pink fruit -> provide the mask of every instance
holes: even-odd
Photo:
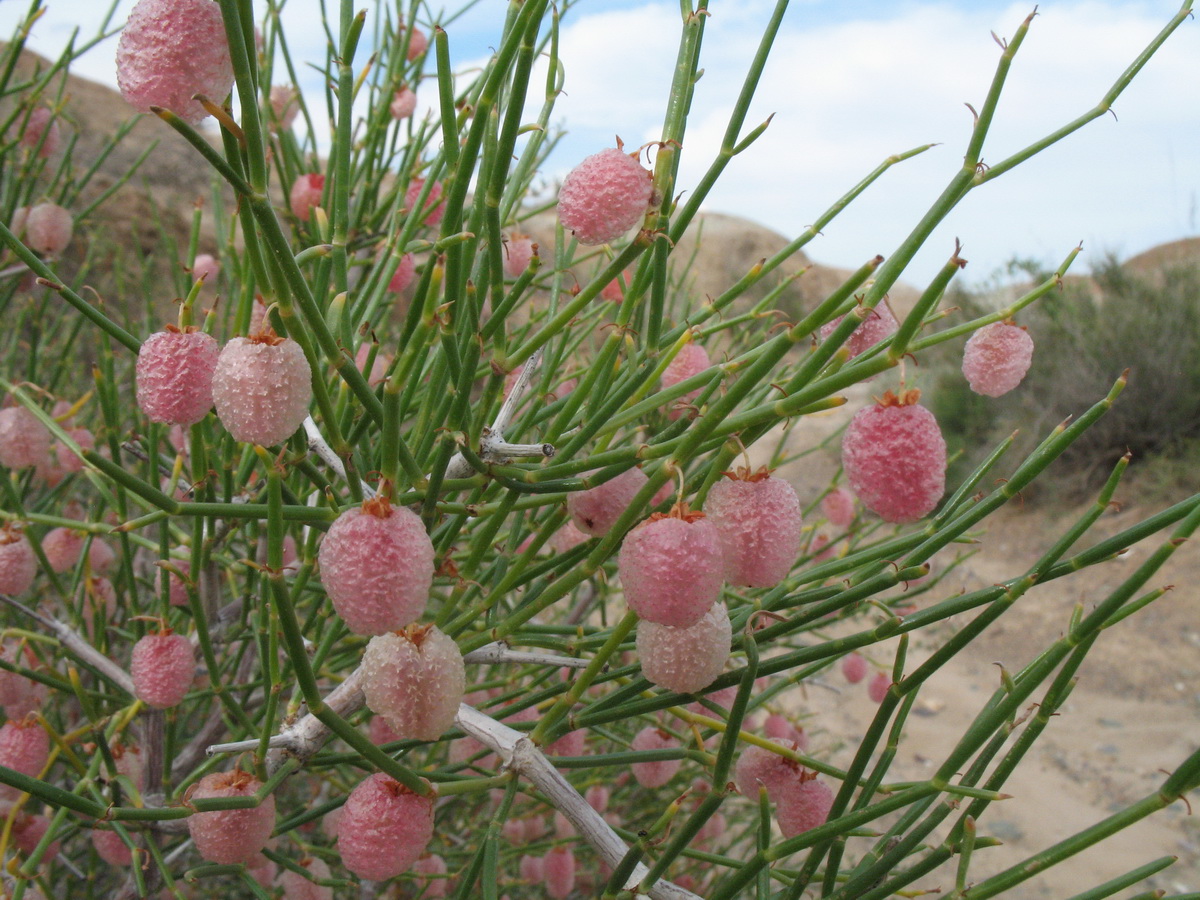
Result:
[[[48,459],[51,447],[51,436],[49,431],[35,415],[23,406],[15,406],[0,410],[0,465],[14,469],[37,466]]]
[[[644,620],[638,623],[636,645],[644,676],[655,685],[679,693],[695,693],[704,689],[721,674],[730,653],[732,630],[725,604],[717,602],[693,626],[673,627]]]
[[[32,585],[37,572],[37,559],[27,538],[18,530],[6,523],[0,530],[0,594],[17,595],[25,593]]]
[[[364,373],[369,387],[376,387],[384,381],[387,369],[392,360],[391,355],[381,351],[377,351],[369,372],[365,372],[365,366],[370,355],[371,347],[370,343],[364,342],[359,348],[355,355],[355,366]]]
[[[753,474],[745,467],[734,473],[725,473],[728,478],[713,485],[705,501],[704,510],[715,527],[723,556],[725,579],[731,584],[755,587],[772,587],[786,578],[800,554],[802,520],[799,499],[791,485],[782,479],[774,477],[764,468]]]
[[[826,823],[834,798],[832,790],[813,773],[804,773],[782,786],[775,798],[776,808],[776,818],[784,838],[794,837]]]
[[[691,377],[711,368],[711,360],[703,347],[693,342],[684,345],[667,366],[661,377],[661,384],[664,389],[671,387]],[[673,421],[682,415],[688,405],[700,395],[702,388],[697,388],[672,402],[668,417]]]
[[[630,764],[633,775],[640,786],[648,789],[660,787],[670,781],[678,771],[681,765],[681,759],[669,759]],[[652,726],[647,726],[636,735],[631,744],[631,750],[638,751],[672,750],[681,748],[679,742],[667,732]]]
[[[111,746],[115,766],[118,774],[127,778],[134,789],[140,792],[144,789],[145,779],[145,761],[139,746],[133,745],[125,745],[118,743]]]
[[[54,154],[60,145],[60,131],[58,123],[51,109],[44,107],[38,107],[30,113],[20,140],[21,145],[33,150],[37,148],[37,155],[41,158],[46,158]]]
[[[95,850],[102,860],[113,866],[131,866],[133,857],[131,849],[115,831],[94,828],[91,832],[91,841]]]
[[[1033,350],[1033,340],[1025,329],[1010,322],[997,322],[985,326],[974,333],[965,345],[962,366],[963,373],[974,392],[991,397],[1001,396],[1018,386],[1031,365]]]
[[[544,858],[525,854],[520,857],[518,868],[520,879],[531,884],[541,884],[545,877]]]
[[[630,284],[632,277],[630,269],[627,269],[602,288],[600,292],[600,298],[615,303],[621,303],[624,299],[624,289]]]
[[[868,665],[865,659],[857,653],[851,653],[842,660],[841,667],[843,675],[849,683],[854,684],[858,683],[864,679],[868,671]]]
[[[741,752],[734,770],[734,781],[740,793],[753,801],[757,801],[760,786],[766,789],[768,798],[774,803],[781,788],[803,771],[799,763],[770,749],[756,745],[749,745]],[[774,742],[780,748],[795,752],[801,751],[799,745],[792,741],[783,740]]]
[[[136,395],[138,405],[151,421],[190,426],[202,420],[213,404],[212,383],[221,348],[212,336],[192,328],[182,331],[169,324],[164,330],[151,335],[141,345],[136,366]]]
[[[578,729],[569,732],[546,746],[543,751],[550,756],[558,756],[575,757],[585,755],[586,751],[586,730]]]
[[[548,540],[555,553],[562,554],[567,552],[588,540],[589,536],[577,528],[573,521],[566,521]]]
[[[139,111],[149,112],[153,106],[168,109],[190,124],[195,126],[209,113],[192,96],[199,93],[220,104],[230,92],[234,78],[220,7],[212,0],[139,0],[130,14],[117,46],[117,78],[122,97]]]
[[[530,237],[514,233],[504,242],[502,252],[504,261],[502,265],[507,276],[514,278],[520,276],[528,267],[536,251],[536,246]]]
[[[78,530],[65,527],[57,527],[48,531],[42,540],[42,550],[52,570],[57,573],[62,573],[72,569],[78,564],[86,534]]]
[[[279,883],[287,900],[332,900],[333,892],[331,887],[318,884],[314,882],[331,879],[332,875],[328,865],[321,859],[309,857],[300,861],[299,865],[309,871],[307,876],[289,869],[283,870],[279,877]]]
[[[891,676],[884,672],[878,672],[872,678],[868,684],[868,695],[872,702],[881,703],[885,698],[892,684]]]
[[[553,847],[543,858],[544,877],[547,893],[555,900],[565,900],[575,887],[576,869],[574,854],[570,846]]]
[[[717,811],[710,817],[696,834],[696,841],[700,844],[702,844],[714,841],[723,835],[729,826],[724,815]]]
[[[268,794],[257,807],[205,811],[193,813],[187,820],[191,837],[200,856],[209,862],[228,865],[241,863],[248,865],[258,862],[260,854],[270,837],[275,825],[275,799],[273,794]],[[229,772],[215,772],[207,775],[198,782],[188,796],[190,802],[211,798],[244,797],[254,795],[263,784],[251,774],[236,769]]]
[[[808,741],[807,735],[802,729],[795,725],[782,715],[776,713],[768,716],[763,727],[764,734],[773,740],[793,742],[800,751],[807,751]]]
[[[178,705],[191,687],[195,674],[196,665],[193,647],[185,636],[168,632],[144,635],[133,647],[130,670],[136,694],[146,704],[157,709],[166,709]]]
[[[823,515],[834,527],[844,529],[851,525],[855,517],[854,496],[848,489],[838,487],[828,492],[821,500],[820,507]]]
[[[73,218],[70,212],[55,203],[45,202],[33,206],[29,211],[24,223],[24,240],[30,248],[41,254],[49,256],[57,256],[69,245],[73,234]]]
[[[405,507],[394,507],[382,497],[343,512],[329,529],[318,551],[321,579],[335,609],[354,634],[377,635],[403,628],[417,620],[423,613],[430,593],[434,568],[434,548],[419,517]]]
[[[3,709],[6,717],[11,720],[22,720],[30,713],[40,709],[45,700],[47,689],[45,685],[18,673],[0,668],[0,705]],[[37,663],[27,647],[23,659],[20,651],[21,645],[19,641],[9,640],[0,645],[0,659],[14,665],[23,665],[28,668]],[[0,593],[11,593],[1,589]]]
[[[575,526],[587,535],[602,536],[607,533],[629,506],[635,496],[649,480],[640,469],[632,468],[625,472],[588,490],[568,495],[567,510]]]
[[[560,189],[558,203],[558,214],[564,228],[572,231],[580,244],[593,245],[612,242],[626,233],[644,216],[651,201],[653,187],[651,173],[640,165],[635,155],[625,154],[619,147],[606,149],[585,159],[566,176]]]
[[[293,434],[307,416],[312,394],[312,373],[300,345],[291,339],[277,337],[273,332],[234,338],[221,350],[213,375],[212,394],[218,417],[235,440],[267,446],[281,443]]]
[[[277,868],[276,862],[260,854],[247,864],[247,872],[263,889],[270,889],[275,879]]]
[[[430,226],[439,224],[444,214],[445,202],[438,202],[442,192],[442,184],[435,181],[431,187],[424,206],[423,221]],[[425,178],[414,178],[410,183],[405,196],[405,212],[414,208],[419,199],[425,184]]]
[[[420,857],[413,865],[412,870],[424,885],[424,891],[421,895],[422,898],[441,898],[447,895],[449,887],[449,881],[445,877],[449,871],[447,865],[442,857],[435,854]]]
[[[420,29],[412,27],[407,50],[407,58],[410,62],[414,61],[424,54],[428,47],[428,39],[424,32]]]
[[[83,471],[85,461],[72,450],[63,441],[55,441],[54,446],[54,454],[58,464],[63,473],[77,473]],[[83,450],[94,450],[96,445],[95,438],[91,431],[86,428],[67,428],[65,433]]]
[[[50,820],[44,815],[22,815],[17,817],[12,826],[12,837],[17,847],[27,856],[33,852],[46,834],[50,827]],[[57,855],[61,846],[60,841],[54,840],[49,844],[45,853],[42,858],[43,863],[47,863]]]
[[[389,632],[372,637],[364,653],[361,665],[363,691],[367,707],[385,719],[395,734],[404,739],[434,741],[451,728],[465,691],[465,666],[456,643],[433,625],[410,625],[401,631]]]
[[[49,739],[46,731],[33,717],[20,720],[9,720],[0,727],[0,765],[32,778],[37,778],[45,767],[49,757]],[[0,802],[7,803],[14,802],[22,792],[8,785],[0,785]]]
[[[417,103],[417,96],[409,87],[403,87],[394,93],[394,97],[389,107],[389,111],[392,118],[399,120],[410,117],[414,114]]]
[[[381,715],[374,715],[371,719],[368,726],[368,733],[372,742],[378,746],[402,740],[401,736],[397,734]]]
[[[217,259],[211,254],[200,254],[195,257],[192,267],[192,275],[195,280],[203,280],[209,284],[214,283],[220,271],[220,265]]]
[[[686,628],[699,622],[720,596],[724,575],[722,551],[716,527],[703,513],[677,509],[668,514],[654,513],[625,536],[618,557],[618,569],[628,606],[643,619],[662,625]]]
[[[918,403],[919,391],[910,390],[898,397],[889,391],[878,403],[860,410],[851,421],[843,437],[842,452],[843,467],[851,487],[864,505],[888,522],[903,523],[915,521],[934,509],[945,491],[946,445],[937,422],[932,413]]]
[[[188,591],[186,582],[174,573],[170,573],[168,580],[169,601],[171,606],[184,607],[189,605]],[[185,559],[178,559],[172,558],[169,563],[186,576],[190,576],[190,561]]]
[[[338,826],[337,844],[343,863],[349,871],[363,879],[377,881],[391,878],[409,869],[424,851],[433,835],[434,795],[420,796],[383,773],[375,773],[358,784],[346,800]]]
[[[308,173],[298,177],[291,187],[289,195],[289,205],[292,212],[300,221],[305,222],[310,220],[312,207],[320,207],[325,183],[325,175],[317,173]]]
[[[293,85],[275,85],[270,88],[269,99],[270,105],[276,122],[272,128],[281,131],[287,131],[291,126],[300,110],[299,93]]]
[[[894,334],[899,329],[899,324],[886,302],[882,302],[867,312],[862,322],[851,335],[843,346],[849,353],[849,357],[853,358]],[[829,336],[844,317],[839,317],[820,328],[820,336],[823,341]]]
[[[388,290],[398,294],[403,292],[413,281],[415,274],[415,256],[411,253],[406,253],[401,256],[395,272],[389,281]]]
[[[586,790],[585,797],[586,802],[597,812],[602,813],[607,810],[610,798],[610,792],[608,788],[603,785],[593,785]]]

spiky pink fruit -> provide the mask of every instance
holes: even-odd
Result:
[[[36,556],[29,541],[20,531],[6,523],[0,530],[0,594],[21,595],[32,586],[38,567]]]
[[[576,865],[573,850],[570,846],[560,846],[552,849],[546,854],[543,860],[544,877],[547,893],[555,900],[565,900],[574,889],[576,878]]]
[[[379,881],[391,878],[409,869],[424,851],[433,835],[433,817],[434,795],[421,796],[383,773],[375,773],[358,784],[346,800],[338,826],[337,844],[343,863],[349,871],[363,879]]]
[[[820,507],[823,515],[834,527],[844,529],[851,525],[855,517],[854,496],[849,490],[839,487],[828,492],[821,500]]]
[[[270,837],[275,825],[275,799],[273,794],[268,794],[257,807],[217,810],[193,813],[187,820],[191,837],[200,856],[209,862],[226,865],[255,863]],[[229,772],[216,772],[208,774],[198,782],[188,797],[189,801],[211,798],[245,797],[255,794],[263,784],[249,773],[236,769]]]
[[[813,773],[806,772],[782,785],[775,798],[776,808],[776,818],[784,838],[790,838],[813,829],[825,823],[834,800],[833,791]]]
[[[889,390],[879,402],[861,410],[854,416],[843,437],[842,461],[850,486],[864,505],[888,522],[903,523],[916,521],[934,509],[945,491],[946,445],[935,417],[918,403],[919,391],[910,390],[898,397]]]
[[[892,680],[889,674],[885,672],[878,672],[873,676],[868,684],[868,695],[872,702],[881,703],[885,698],[892,684]]]
[[[136,695],[148,705],[157,709],[166,709],[178,705],[191,687],[195,674],[196,664],[194,650],[189,640],[182,635],[168,631],[157,634],[145,634],[135,645],[132,652],[130,671]]]
[[[414,114],[417,103],[417,96],[409,87],[403,87],[394,93],[394,97],[389,106],[389,112],[392,118],[399,120],[410,117]]]
[[[213,255],[205,253],[196,255],[192,265],[192,277],[197,280],[203,280],[210,285],[214,283],[220,271],[220,263]]]
[[[566,176],[559,191],[558,214],[564,228],[572,231],[580,244],[593,245],[612,242],[626,233],[644,216],[651,201],[653,187],[651,173],[640,165],[635,154],[626,154],[619,147],[606,149],[586,158]]]
[[[41,158],[47,158],[57,152],[60,142],[60,129],[52,111],[45,107],[38,107],[30,113],[20,140],[21,145],[32,150],[37,150],[37,156]]]
[[[725,473],[728,478],[713,485],[705,501],[704,510],[716,529],[724,561],[725,579],[732,584],[754,587],[771,587],[785,579],[800,553],[802,517],[798,495],[787,481],[773,476],[764,468],[752,473],[746,468],[740,468],[734,473]]]
[[[660,787],[670,781],[678,771],[682,762],[677,758],[630,764],[633,775],[640,786],[648,789]],[[647,726],[636,735],[631,744],[631,750],[638,751],[674,750],[680,747],[679,742],[667,732],[653,726]]]
[[[508,237],[503,246],[503,267],[506,275],[513,278],[520,276],[528,267],[537,251],[536,246],[532,239],[524,235],[514,233]]]
[[[22,405],[0,409],[0,464],[13,469],[37,466],[48,459],[51,447],[51,436],[49,431],[35,415]]]
[[[163,331],[152,334],[141,345],[135,370],[137,403],[152,421],[188,426],[198,423],[213,406],[212,383],[221,348],[212,336],[192,328],[182,331],[169,324]]]
[[[384,718],[398,738],[434,741],[450,729],[465,692],[465,669],[461,653],[456,643],[433,625],[411,625],[401,631],[389,632],[372,637],[364,653],[361,665],[363,691],[367,707]]]
[[[406,253],[401,256],[396,269],[389,282],[388,291],[399,294],[403,292],[412,282],[415,276],[415,256],[411,253]]]
[[[644,676],[653,684],[678,693],[694,693],[702,690],[720,675],[730,654],[732,633],[731,624],[724,603],[716,602],[693,626],[673,627],[644,620],[638,623],[636,645]]]
[[[432,225],[439,224],[444,214],[445,206],[445,201],[438,202],[442,192],[442,184],[435,181],[431,186],[424,205],[422,218],[425,224]],[[417,203],[424,188],[426,180],[422,178],[414,178],[410,183],[405,196],[405,212],[414,208]]]
[[[449,888],[449,882],[447,878],[448,868],[444,859],[436,853],[420,857],[413,865],[412,871],[424,885],[424,892],[420,895],[424,898],[441,898],[447,895]]]
[[[50,202],[44,202],[30,208],[23,222],[25,243],[34,251],[47,256],[57,256],[69,245],[73,235],[73,216],[65,208]]]
[[[711,368],[711,361],[707,352],[703,347],[695,343],[689,343],[684,345],[667,366],[661,377],[662,388],[666,389]],[[674,400],[667,415],[673,421],[682,415],[688,405],[700,395],[702,388],[697,388]]]
[[[849,352],[849,357],[853,358],[894,334],[899,329],[899,323],[885,300],[866,313],[861,323],[842,346]],[[827,323],[820,330],[821,340],[828,338],[844,316]]]
[[[331,887],[317,884],[316,881],[329,880],[332,876],[329,867],[322,859],[308,857],[300,861],[299,865],[308,871],[308,876],[286,868],[280,875],[278,880],[283,892],[283,896],[289,900],[332,900],[333,892]]]
[[[417,620],[423,614],[430,592],[434,569],[434,548],[420,518],[405,507],[394,507],[381,497],[343,512],[329,529],[318,552],[321,579],[335,609],[354,634],[377,635],[403,628]]]
[[[123,98],[141,112],[150,112],[152,106],[168,109],[193,126],[210,115],[200,103],[190,98],[199,93],[220,104],[231,91],[234,76],[220,8],[214,0],[139,0],[130,13],[117,47],[117,82]]]
[[[40,775],[49,758],[49,739],[46,731],[32,716],[21,720],[9,720],[0,727],[0,764],[27,776],[35,778]],[[22,794],[18,788],[0,784],[0,802],[11,803]]]
[[[293,85],[272,85],[269,94],[269,101],[275,121],[272,125],[272,130],[286,131],[290,128],[300,110],[299,91]]]
[[[102,860],[111,865],[124,867],[132,864],[132,851],[120,836],[114,831],[96,828],[91,831],[91,841],[95,850]]]
[[[632,468],[617,476],[585,491],[568,494],[567,509],[572,521],[578,529],[588,535],[599,536],[606,534],[629,506],[635,496],[649,480],[640,469]]]
[[[267,446],[281,443],[293,434],[307,416],[312,394],[312,373],[300,345],[292,339],[277,337],[273,332],[234,338],[221,350],[213,375],[212,394],[218,417],[235,440]]]
[[[618,570],[629,607],[643,619],[662,625],[686,628],[699,622],[720,596],[724,575],[722,550],[716,527],[703,513],[678,509],[668,514],[655,513],[636,527],[625,537],[618,556]]]
[[[307,173],[298,177],[291,187],[289,194],[289,205],[292,212],[300,221],[305,222],[310,220],[312,208],[320,207],[325,183],[325,175],[318,173]]]
[[[865,678],[868,671],[868,665],[866,660],[860,655],[856,653],[852,653],[843,658],[841,665],[842,674],[850,684],[857,684]]]
[[[1001,396],[1018,386],[1031,365],[1034,346],[1032,338],[1025,329],[1010,322],[997,322],[985,326],[974,333],[965,345],[962,366],[963,373],[974,392],[991,397]]]
[[[782,786],[794,779],[803,770],[799,763],[776,751],[757,745],[749,745],[742,751],[734,768],[734,781],[740,793],[754,802],[758,799],[760,786],[766,789],[768,798],[774,802]],[[801,749],[795,741],[781,740],[773,742],[781,749],[796,753]]]

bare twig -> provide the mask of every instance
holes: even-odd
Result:
[[[586,668],[590,661],[587,660],[550,654],[536,653],[511,650],[507,645],[501,642],[495,642],[483,646],[466,654],[463,658],[465,663],[482,664],[529,663],[574,668]]]
[[[336,454],[320,432],[314,420],[310,416],[305,418],[303,425],[307,436],[309,449],[313,452],[333,470],[343,481],[347,480],[347,474],[343,460]],[[376,495],[375,489],[366,483],[360,481],[361,489],[366,497],[370,498]]]

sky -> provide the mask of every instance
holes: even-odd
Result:
[[[877,254],[889,255],[932,203],[961,163],[973,120],[966,104],[981,107],[1001,52],[992,35],[1009,38],[1032,9],[1032,4],[970,0],[792,0],[745,127],[775,116],[765,134],[731,164],[704,208],[745,217],[793,238],[887,156],[933,142],[939,146],[893,168],[805,248],[813,261],[853,268]],[[993,278],[1014,257],[1054,266],[1080,241],[1085,251],[1077,266],[1115,252],[1121,259],[1200,230],[1200,24],[1187,20],[1119,98],[1112,112],[967,197],[930,239],[904,277],[918,288],[933,275],[962,240],[966,280],[978,283]],[[561,50],[567,77],[554,121],[568,132],[543,174],[560,178],[584,157],[613,144],[616,135],[632,147],[659,137],[680,26],[679,0],[578,0],[564,16]],[[1092,108],[1179,7],[1175,0],[1044,0],[1015,60],[982,158],[997,162]],[[713,158],[773,0],[710,0],[702,53],[703,70],[684,142],[678,190],[694,185]],[[446,27],[456,67],[479,63],[496,46],[507,2],[479,0]],[[77,25],[85,38],[95,34],[108,4],[45,0],[46,11],[33,29],[30,45],[45,54],[59,50]],[[317,0],[288,0],[281,13],[295,59],[320,61],[325,53]],[[76,63],[75,73],[115,85],[113,37]],[[0,0],[0,33],[9,33],[28,10],[29,0]],[[432,81],[417,90],[421,108],[436,100]],[[424,19],[448,21],[439,4],[431,4]],[[119,0],[113,24],[122,22],[133,2]],[[320,90],[316,74],[304,89]]]

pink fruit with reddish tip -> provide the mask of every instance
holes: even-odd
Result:
[[[543,859],[544,876],[547,893],[555,900],[564,900],[571,893],[575,886],[576,876],[576,865],[573,850],[569,845],[552,848]]]
[[[179,705],[190,688],[194,679],[196,666],[194,649],[185,636],[168,632],[144,635],[133,647],[130,671],[136,694],[146,704],[157,709],[166,709]]]
[[[45,767],[49,757],[49,738],[42,726],[32,716],[21,720],[9,720],[0,727],[0,765],[36,779]],[[0,802],[10,803],[16,800],[22,792],[17,788],[0,784]]]
[[[789,838],[811,830],[825,823],[833,803],[834,796],[830,787],[818,779],[815,773],[806,773],[782,785],[775,798],[777,823],[784,838]]]
[[[1025,329],[1010,322],[997,322],[982,327],[971,336],[964,349],[962,371],[973,391],[989,397],[998,397],[1017,387],[1030,367],[1034,346],[1032,338]]]
[[[632,530],[625,538],[618,555],[618,570],[628,606],[642,619],[662,625],[686,628],[699,622],[719,598],[724,578],[723,556],[719,537],[714,523],[701,512],[677,509],[668,514],[655,513]]]
[[[919,391],[913,390],[898,396],[888,391],[880,401],[859,411],[849,424],[843,438],[842,463],[851,487],[864,505],[888,522],[901,523],[916,521],[933,510],[941,499],[945,490],[946,446],[935,416],[918,403]]]
[[[47,158],[57,152],[60,142],[60,131],[58,123],[51,109],[44,107],[39,107],[31,112],[25,125],[20,141],[21,145],[37,152],[38,158]]]
[[[131,866],[133,857],[131,849],[115,831],[94,828],[91,832],[91,841],[95,850],[102,860],[113,866]]]
[[[150,112],[153,106],[170,110],[189,124],[196,125],[210,114],[192,95],[200,93],[216,104],[223,102],[233,86],[234,75],[219,4],[210,0],[139,0],[130,13],[117,46],[117,82],[123,98],[141,112]]]
[[[678,758],[630,764],[633,775],[638,784],[644,788],[657,788],[669,782],[679,770],[682,762]],[[680,748],[679,742],[666,731],[649,725],[640,731],[634,738],[631,744],[631,750],[638,751],[676,750]]]
[[[183,426],[189,426],[201,421],[213,405],[213,378],[221,351],[217,341],[212,336],[194,329],[180,330],[169,324],[165,330],[151,335],[141,345],[135,370],[137,404],[151,421]]]
[[[768,798],[775,802],[778,793],[784,785],[796,778],[798,773],[804,771],[799,763],[780,753],[758,745],[749,745],[741,752],[734,770],[734,781],[740,793],[753,801],[758,799],[760,786],[766,789]],[[773,742],[782,750],[800,752],[800,746],[794,741],[781,740]]]
[[[613,478],[585,491],[569,494],[567,501],[567,510],[575,526],[587,535],[604,536],[626,510],[636,495],[649,480],[640,469],[632,468]]]
[[[35,415],[23,406],[15,406],[0,410],[0,465],[15,469],[37,466],[48,460],[51,447],[51,436],[49,431]]]
[[[844,529],[851,525],[855,517],[854,496],[849,490],[840,487],[832,490],[821,499],[820,507],[823,515],[834,527]]]
[[[564,228],[572,231],[580,244],[593,245],[612,242],[626,233],[643,218],[651,201],[653,186],[650,172],[641,166],[635,155],[626,154],[619,148],[608,148],[585,159],[565,177],[560,190],[558,202],[558,214]]]
[[[886,302],[881,302],[874,308],[865,312],[861,323],[842,346],[849,351],[849,358],[854,358],[894,334],[899,329],[899,323]],[[827,339],[844,317],[839,317],[820,328],[820,336],[822,340]]]
[[[433,625],[411,625],[401,631],[389,632],[372,637],[364,653],[361,665],[363,694],[368,708],[383,718],[399,738],[433,741],[450,729],[465,692],[465,666],[456,643]]]
[[[503,244],[503,267],[507,276],[514,278],[520,276],[528,267],[535,253],[535,244],[530,238],[523,235],[513,234]]]
[[[711,368],[711,361],[707,352],[701,345],[689,343],[684,345],[667,366],[661,377],[661,384],[664,390]],[[688,405],[699,396],[703,388],[697,388],[674,400],[667,415],[673,421],[682,415]]]
[[[288,900],[332,900],[333,892],[331,887],[319,884],[315,882],[331,879],[332,875],[328,865],[321,859],[309,857],[300,861],[299,865],[307,871],[307,876],[287,868],[280,875],[278,880],[284,896]]]
[[[346,800],[338,826],[337,844],[343,863],[349,871],[363,879],[378,881],[391,878],[409,869],[424,851],[433,835],[433,818],[434,794],[421,796],[383,773],[375,773],[358,784]]]
[[[878,672],[872,678],[868,684],[868,695],[871,700],[876,703],[881,703],[885,698],[892,685],[892,679],[886,672]]]
[[[765,468],[753,473],[743,468],[713,485],[705,501],[704,510],[715,527],[723,556],[726,580],[732,584],[754,587],[771,587],[782,581],[789,573],[800,553],[802,520],[799,499],[791,485],[782,479],[771,476]]]
[[[405,507],[394,507],[382,497],[343,512],[329,529],[318,552],[321,579],[335,609],[355,634],[377,635],[403,628],[417,620],[424,611],[430,592],[434,570],[434,548],[421,519]]]
[[[667,626],[644,620],[637,624],[636,646],[643,674],[652,684],[679,693],[695,693],[704,689],[721,674],[730,654],[732,630],[725,604],[718,602],[713,604],[697,623],[684,627]]]
[[[249,337],[234,337],[220,352],[213,375],[212,394],[218,417],[235,440],[267,446],[281,443],[293,434],[307,416],[312,396],[312,373],[300,345],[293,340],[279,337],[272,332]]]
[[[402,293],[414,280],[416,262],[413,253],[406,253],[401,256],[396,269],[388,284],[388,290],[394,293]]]
[[[435,853],[420,858],[413,864],[412,871],[424,885],[424,891],[421,898],[441,898],[447,895],[449,888],[449,880],[445,877],[448,873],[448,867],[444,859]]]
[[[417,103],[417,96],[410,88],[404,87],[395,92],[392,102],[389,106],[389,112],[392,118],[399,120],[410,117],[414,114]]]
[[[200,856],[208,862],[226,865],[256,863],[275,826],[275,797],[270,793],[256,807],[215,810],[193,813],[187,820],[191,837]],[[213,772],[202,778],[188,796],[190,802],[211,798],[247,797],[255,794],[263,784],[249,773],[236,769],[229,772]]]
[[[0,530],[0,593],[11,595],[22,594],[32,586],[38,567],[36,556],[29,541],[20,531],[6,524]]]
[[[300,176],[294,181],[289,193],[289,206],[293,214],[302,222],[306,222],[310,220],[313,208],[320,207],[325,183],[325,175],[318,173],[307,173]]]
[[[854,684],[858,683],[866,677],[868,670],[868,665],[866,660],[860,655],[856,653],[852,653],[842,659],[841,668],[843,675],[849,683]]]

